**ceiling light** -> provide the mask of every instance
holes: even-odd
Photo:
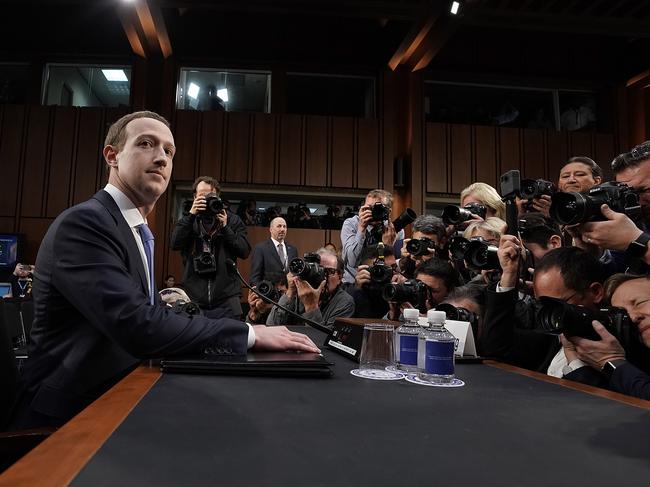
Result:
[[[458,1],[452,1],[450,9],[451,14],[455,15],[458,13],[460,6],[460,2]]]
[[[217,95],[219,98],[225,102],[228,102],[229,98],[228,97],[228,92],[227,88],[225,88],[217,90]]]
[[[194,83],[190,83],[189,88],[188,86],[187,94],[190,98],[197,99],[200,90],[199,86]]]
[[[129,81],[123,69],[102,69],[102,72],[107,80],[113,82],[124,82]]]

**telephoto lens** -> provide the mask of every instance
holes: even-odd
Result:
[[[637,221],[641,215],[641,210],[638,193],[624,183],[614,182],[607,182],[593,187],[587,193],[565,192],[558,192],[553,195],[550,210],[550,217],[560,224],[565,225],[579,224],[590,221],[602,221],[606,220],[601,211],[601,206],[606,203],[613,211],[626,214],[632,221]]]
[[[486,218],[487,210],[485,206],[478,203],[471,203],[462,207],[451,205],[447,205],[443,210],[442,215],[442,219],[445,225],[457,225],[472,219],[472,215],[477,215],[484,219]]]
[[[430,254],[429,250],[430,248],[435,249],[435,244],[431,239],[424,237],[417,239],[411,239],[406,245],[406,249],[411,255],[416,256],[422,256]]]
[[[465,253],[464,259],[468,266],[468,267],[479,270],[492,270],[501,268],[497,252],[499,247],[489,244],[480,237],[470,240]]]
[[[280,293],[271,282],[267,280],[262,280],[257,286],[257,290],[259,294],[269,299],[269,300],[277,302],[280,297]]]
[[[289,264],[289,269],[292,274],[307,282],[315,289],[316,289],[325,278],[324,270],[320,265],[320,257],[316,254],[306,254],[304,259],[302,258],[296,258],[291,260]]]

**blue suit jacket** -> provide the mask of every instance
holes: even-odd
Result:
[[[39,249],[34,280],[34,317],[28,361],[23,376],[19,410],[14,411],[14,416],[25,416],[27,408],[39,417],[51,418],[45,423],[52,424],[64,422],[90,403],[124,376],[144,358],[157,358],[173,355],[202,353],[207,347],[222,353],[246,354],[248,327],[242,322],[225,318],[217,320],[174,313],[170,308],[150,305],[144,267],[131,230],[111,196],[102,190],[89,200],[65,211],[50,226]],[[40,425],[22,423],[22,427]]]
[[[285,274],[288,272],[283,269],[278,252],[271,239],[267,239],[256,246],[253,251],[252,255],[250,277],[250,281],[252,285],[256,285],[263,280],[268,278],[273,274]],[[296,248],[284,241],[287,257],[287,265],[293,259],[298,257],[298,252]]]

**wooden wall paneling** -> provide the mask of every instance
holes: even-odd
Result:
[[[0,215],[14,218],[18,212],[17,202],[20,191],[20,179],[21,153],[23,142],[23,134],[25,111],[24,106],[10,105],[0,107],[1,112],[0,153],[0,168],[2,168],[2,176],[0,180]]]
[[[97,191],[99,173],[106,172],[106,166],[102,155],[104,136],[102,124],[102,109],[88,107],[79,109],[78,135],[74,159],[74,169],[72,195],[72,205],[85,201]]]
[[[451,145],[450,156],[451,178],[451,190],[455,193],[459,193],[472,182],[472,133],[471,126],[467,125],[451,125]]]
[[[497,139],[496,141],[497,132],[494,127],[484,126],[475,126],[475,180],[486,183],[497,188],[499,179],[497,159]]]
[[[288,230],[287,241],[297,248],[299,257],[301,257],[307,252],[311,252],[315,251],[321,247],[323,247],[326,242],[326,230],[314,229],[306,229],[292,228]]]
[[[29,110],[27,133],[25,134],[26,146],[24,164],[23,187],[21,207],[21,215],[28,217],[42,217],[43,204],[46,194],[45,188],[50,122],[50,109],[42,106],[31,106]]]
[[[613,134],[596,134],[594,140],[595,149],[594,158],[595,162],[602,168],[605,176],[604,180],[610,180],[614,178],[611,168],[611,161],[618,155],[615,149],[615,140]]]
[[[568,143],[567,132],[547,131],[547,153],[548,179],[556,183],[558,182],[560,169],[563,167],[568,159]]]
[[[229,112],[226,115],[226,139],[225,158],[224,162],[225,166],[225,181],[229,182],[244,183],[249,182],[249,167],[251,148],[251,115],[247,113]]]
[[[53,112],[52,146],[48,165],[49,175],[47,182],[47,192],[46,217],[53,218],[70,206],[71,198],[71,184],[73,177],[72,173],[74,150],[76,143],[76,121],[78,109],[71,107],[54,107]]]
[[[544,130],[527,129],[523,131],[523,154],[522,177],[532,179],[548,179],[548,173],[545,162],[546,158],[545,149]]]
[[[196,161],[199,151],[197,145],[201,142],[197,136],[199,128],[199,120],[201,116],[201,112],[188,110],[178,110],[176,114],[173,133],[175,142],[176,150],[174,158],[173,179],[177,181],[193,181],[196,176],[195,173]]]
[[[357,182],[356,187],[364,189],[374,189],[380,187],[380,174],[382,170],[382,166],[380,158],[379,135],[379,122],[374,119],[358,119],[358,139],[357,147],[358,159],[357,170]]]
[[[222,163],[224,140],[224,123],[225,113],[217,111],[207,111],[202,113],[201,133],[199,138],[198,161],[198,171],[191,179],[199,176],[208,175],[216,178],[219,180],[223,179],[223,167]]]
[[[184,270],[181,253],[180,251],[175,251],[168,247],[167,260],[167,267],[165,273],[167,274],[171,274],[174,276],[177,283],[181,283],[183,278]],[[159,285],[163,284],[161,282]]]
[[[355,151],[354,138],[355,134],[354,125],[354,119],[347,117],[332,117],[331,160],[331,181],[330,185],[335,187],[348,188],[354,187],[354,155]]]
[[[273,184],[276,164],[276,116],[267,114],[253,114],[253,122],[254,134],[252,152],[252,183],[265,184]]]
[[[499,175],[513,169],[517,169],[521,170],[521,162],[520,139],[521,133],[519,129],[513,128],[499,128]],[[500,188],[496,188],[498,192]]]
[[[328,151],[327,122],[327,118],[320,116],[305,116],[306,129],[305,142],[305,184],[309,186],[323,187],[327,185],[327,168],[329,156]]]
[[[586,156],[591,158],[595,158],[593,142],[593,134],[590,132],[569,132],[569,151],[570,157],[577,156]]]
[[[284,114],[279,116],[280,118],[279,124],[280,130],[279,145],[278,176],[278,183],[282,185],[299,185],[303,184],[302,172],[303,138],[303,117],[298,115],[290,115]]]
[[[25,263],[35,263],[38,250],[41,242],[46,232],[53,220],[49,218],[21,218],[18,231],[21,233],[25,234],[25,237],[23,250]]]
[[[340,253],[342,249],[341,234],[341,230],[330,230],[327,239],[326,243],[330,242],[334,244],[339,254],[341,254]]]
[[[447,127],[445,124],[437,123],[426,123],[425,147],[426,173],[426,191],[444,193],[450,192],[448,168],[448,150]]]
[[[16,219],[13,217],[0,217],[0,232],[3,233],[12,233],[16,231],[15,224]]]

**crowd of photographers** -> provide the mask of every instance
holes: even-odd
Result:
[[[378,189],[368,193],[358,213],[342,222],[340,255],[326,247],[288,260],[283,245],[287,224],[280,215],[270,221],[271,240],[253,251],[253,260],[264,258],[275,267],[254,282],[257,293],[249,292],[247,321],[254,323],[290,324],[299,322],[298,315],[330,327],[338,317],[382,318],[399,320],[405,308],[416,308],[423,314],[434,308],[445,310],[449,319],[470,322],[480,354],[554,376],[579,381],[650,400],[650,255],[646,230],[650,222],[650,140],[615,158],[611,165],[615,179],[607,182],[601,168],[588,157],[572,157],[557,174],[557,182],[521,179],[518,170],[502,174],[500,191],[479,181],[462,190],[459,205],[448,205],[440,216],[417,215],[410,208],[397,217],[392,212],[392,193]],[[210,178],[196,182],[193,206],[174,231],[172,247],[183,251],[186,270],[183,280],[184,289],[201,308],[230,307],[233,315],[242,315],[237,303],[240,285],[232,263],[248,257],[250,247],[242,220],[219,205],[218,184]],[[404,229],[410,225],[411,238],[405,238]]]

